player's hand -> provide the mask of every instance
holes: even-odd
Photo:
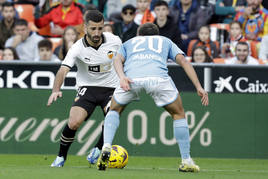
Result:
[[[130,90],[130,83],[132,83],[132,80],[131,79],[127,77],[124,77],[120,79],[120,86],[123,90],[128,91]]]
[[[52,92],[52,93],[49,98],[47,104],[47,106],[50,106],[53,102],[57,100],[58,97],[62,97],[62,92],[60,91],[56,92]]]
[[[209,104],[208,93],[202,88],[198,88],[197,90],[197,94],[201,97],[201,101],[202,105],[207,106]]]

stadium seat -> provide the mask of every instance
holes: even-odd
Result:
[[[223,58],[214,58],[213,61],[215,64],[225,64],[225,59]]]
[[[34,10],[34,6],[30,4],[15,4],[15,7],[19,15],[19,17],[24,19],[28,21],[29,22],[34,22],[34,18],[33,14]]]
[[[32,31],[36,31],[39,29],[35,26],[34,21],[34,14],[33,16],[34,10],[34,6],[30,4],[15,4],[15,8],[19,15],[19,17],[28,21],[29,26]]]
[[[268,60],[266,60],[258,59],[259,64],[263,65],[267,64],[268,66]]]
[[[218,23],[216,24],[210,24],[210,28],[211,32],[210,36],[212,41],[217,41],[219,42],[219,46],[221,46],[224,42],[228,35],[229,28],[229,24],[226,24]]]
[[[52,43],[53,44],[52,49],[54,51],[56,47],[62,43],[62,38],[49,38],[49,39]]]

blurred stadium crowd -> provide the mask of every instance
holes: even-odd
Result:
[[[191,62],[202,63],[240,64],[263,65],[268,65],[268,0],[151,0],[44,0],[0,0],[0,60],[37,61],[62,61],[66,55],[70,47],[80,38],[84,36],[83,16],[88,10],[97,9],[104,14],[105,20],[104,31],[110,32],[121,37],[122,43],[135,36],[139,25],[149,22],[155,23],[159,28],[160,34],[169,38],[183,50]]]

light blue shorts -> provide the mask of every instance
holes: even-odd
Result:
[[[174,83],[170,77],[163,78],[159,77],[145,77],[143,78],[136,78],[132,79],[133,83],[131,83],[131,90],[127,91],[124,91],[121,87],[117,87],[113,95],[115,100],[118,104],[125,105],[135,100],[139,100],[139,92],[144,91],[152,97],[157,106],[161,107],[172,103],[177,99],[178,95],[178,91]]]

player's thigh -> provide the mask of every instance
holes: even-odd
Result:
[[[84,109],[87,113],[87,116],[83,119],[86,120],[91,116],[91,115],[94,111],[96,107],[96,100],[94,94],[92,92],[93,88],[92,90],[91,87],[80,87],[77,94],[72,106],[73,107],[80,107]]]
[[[174,120],[175,119],[185,118],[184,109],[183,107],[181,98],[179,94],[178,95],[178,96],[176,100],[170,104],[169,104],[165,106],[163,106],[170,114]]]
[[[124,106],[135,100],[139,100],[139,97],[137,92],[133,89],[132,89],[128,91],[123,90],[121,87],[119,87],[115,89],[113,96],[114,101],[118,104],[122,106]]]
[[[122,113],[126,106],[127,105],[122,105],[117,103],[114,99],[115,98],[112,98],[111,103],[110,110],[115,111],[117,111],[120,115]]]
[[[106,115],[110,109],[112,98],[113,94],[115,89],[110,88],[106,88],[108,89],[105,89],[103,93],[99,94],[101,103],[100,104],[101,107],[104,115]]]
[[[150,85],[145,85],[145,89],[146,93],[151,95],[154,100],[154,101],[158,107],[162,107],[172,103],[176,100],[179,94],[177,89],[174,83],[171,78],[162,78],[158,77],[149,81],[150,83]],[[155,82],[150,82],[153,80]]]
[[[83,121],[87,118],[88,114],[86,110],[83,108],[78,106],[74,106],[72,107],[71,107],[70,111],[68,124],[71,129],[76,130],[79,128]]]

